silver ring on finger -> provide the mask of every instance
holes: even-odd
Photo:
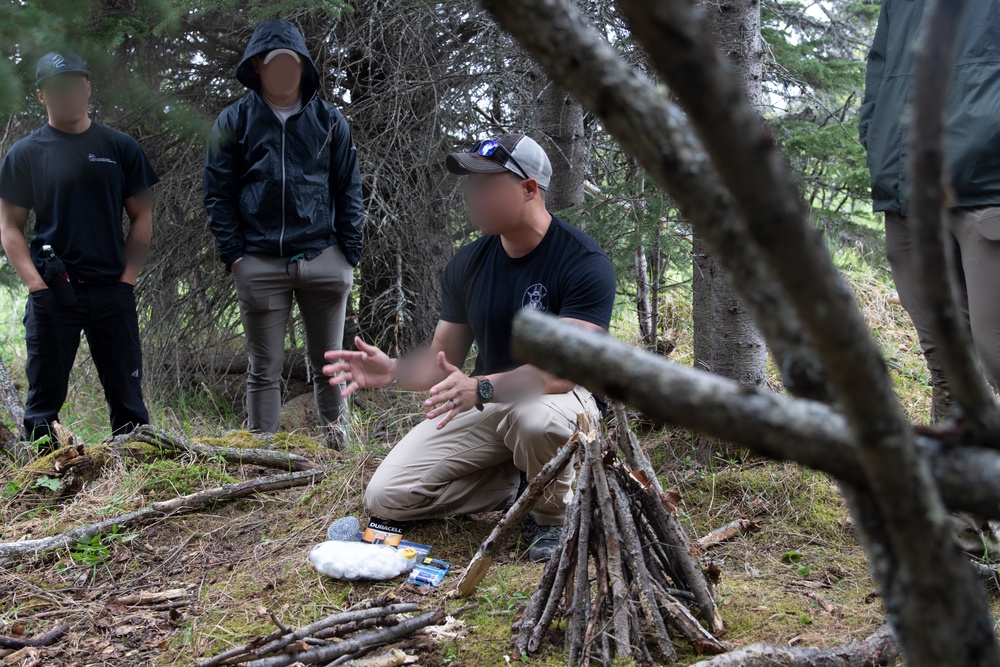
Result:
[[[456,401],[453,399],[449,399],[449,401],[453,406],[453,407],[457,409],[458,406]]]

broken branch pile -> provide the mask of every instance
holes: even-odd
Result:
[[[272,617],[277,629],[268,635],[256,638],[244,646],[233,648],[214,657],[196,663],[196,667],[222,667],[238,665],[244,667],[283,667],[288,665],[345,664],[376,647],[410,636],[428,626],[440,623],[447,617],[441,608],[411,616],[403,615],[420,611],[417,604],[409,603],[394,603],[395,595],[389,593],[371,600],[367,600],[341,612],[297,629],[291,629]]]
[[[662,490],[645,455],[630,437],[619,437],[619,447],[612,447],[582,419],[577,450],[581,463],[575,498],[567,510],[559,548],[552,556],[535,591],[513,630],[514,659],[536,653],[561,606],[565,611],[569,664],[589,664],[593,658],[609,665],[616,656],[651,663],[656,653],[660,662],[671,662],[677,657],[670,634],[687,640],[700,653],[718,654],[728,650],[717,638],[725,629],[715,604],[714,594],[686,534],[674,515],[674,498]]]

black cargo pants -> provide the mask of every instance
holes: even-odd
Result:
[[[24,317],[27,353],[26,373],[29,385],[24,414],[24,435],[27,440],[34,441],[51,434],[51,424],[58,420],[59,412],[67,396],[69,377],[81,339],[81,332],[86,335],[94,362],[110,412],[110,423],[114,434],[127,433],[139,425],[148,423],[149,416],[143,400],[141,388],[142,370],[141,351],[134,288],[125,282],[114,282],[107,284],[73,283],[78,302],[71,306],[60,306],[52,289],[45,289],[29,294]],[[50,439],[49,449],[58,446]]]

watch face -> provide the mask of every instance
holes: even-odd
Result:
[[[488,401],[492,399],[494,394],[494,388],[492,384],[489,380],[480,380],[478,386],[478,393],[480,398],[485,401]]]

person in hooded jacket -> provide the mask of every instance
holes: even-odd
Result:
[[[362,247],[363,202],[358,157],[348,124],[339,109],[320,98],[320,76],[299,30],[288,21],[267,21],[256,28],[237,69],[237,78],[250,92],[221,112],[210,134],[204,177],[204,199],[210,225],[222,263],[233,273],[249,355],[247,406],[251,430],[271,433],[280,429],[280,380],[283,367],[285,334],[293,300],[297,302],[305,326],[307,351],[314,373],[314,392],[320,420],[324,427],[328,445],[337,448],[343,443],[345,410],[340,388],[322,374],[324,351],[342,346],[346,307]]]
[[[978,358],[986,377],[995,390],[1000,389],[1000,302],[995,291],[1000,279],[1000,2],[970,3],[961,23],[948,107],[945,139],[947,170],[955,201],[947,216],[945,240],[954,265],[961,313],[967,319]],[[950,401],[947,384],[929,324],[933,315],[921,297],[920,276],[908,223],[907,144],[915,54],[925,7],[925,0],[883,0],[874,40],[868,57],[865,92],[860,111],[859,138],[867,153],[872,187],[873,211],[884,212],[887,256],[900,301],[912,320],[929,368],[933,386],[932,421],[939,421],[948,415]]]

